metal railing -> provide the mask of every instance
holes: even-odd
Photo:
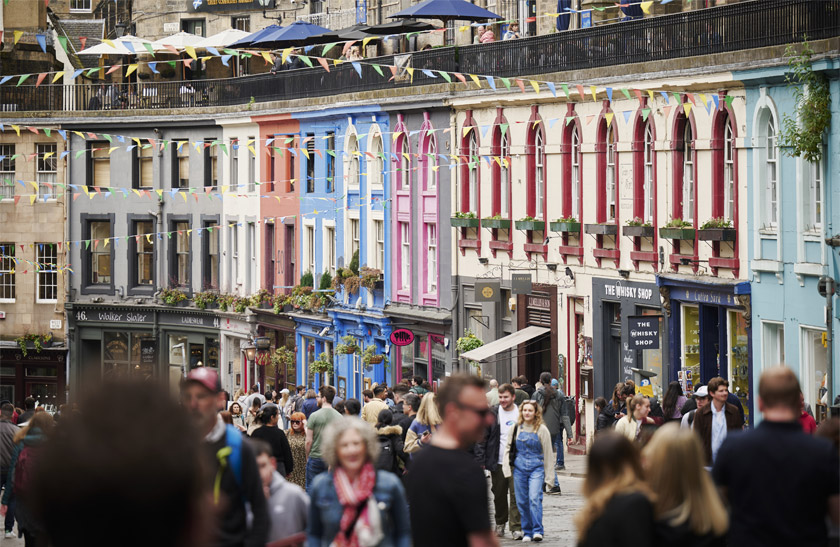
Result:
[[[389,80],[388,69],[383,67],[384,78],[369,64],[361,64],[362,78],[349,62],[332,67],[329,73],[318,67],[229,79],[139,83],[112,87],[82,85],[26,85],[18,87],[8,84],[0,87],[0,117],[4,111],[143,109],[226,106],[275,100],[284,100],[441,83],[442,76],[423,74],[423,69],[503,77],[512,77],[696,56],[778,45],[840,36],[840,0],[756,0],[706,9],[503,42],[431,49],[410,54],[414,77]],[[394,64],[394,56],[366,59],[366,63]]]

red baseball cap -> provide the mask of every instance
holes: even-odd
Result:
[[[213,393],[217,393],[221,391],[221,387],[218,375],[214,370],[204,367],[198,367],[188,373],[185,383],[192,382],[197,382],[199,383]]]

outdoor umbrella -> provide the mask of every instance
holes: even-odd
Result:
[[[489,19],[502,19],[502,17],[487,10],[464,0],[426,0],[388,17],[390,18],[411,18],[436,19],[444,21],[462,20],[475,21],[481,21]]]
[[[133,55],[147,52],[143,43],[151,44],[153,42],[130,35],[126,35],[121,38],[112,41],[113,47],[104,41],[99,44],[90,47],[78,52],[78,55]]]
[[[176,49],[183,49],[186,47],[197,47],[203,41],[203,37],[182,31],[178,33],[168,37],[153,42],[153,46],[156,51],[170,50],[168,46],[174,47]]]
[[[228,29],[219,33],[201,40],[196,47],[205,48],[209,47],[218,48],[225,48],[237,41],[251,35],[251,33],[236,29]]]
[[[387,35],[426,31],[438,29],[435,26],[428,23],[418,21],[411,19],[400,19],[391,22],[375,25],[367,28],[363,32],[370,34],[389,36]]]
[[[325,44],[338,41],[357,40],[362,40],[372,36],[365,31],[370,27],[363,24],[357,24],[346,28],[332,31],[328,31],[311,37],[308,43],[315,44]]]
[[[556,27],[558,31],[563,31],[568,30],[570,24],[570,20],[571,16],[569,11],[566,9],[571,7],[571,0],[558,0],[558,13],[560,14],[557,18]]]
[[[251,46],[252,42],[263,37],[272,32],[282,28],[280,25],[273,24],[253,33],[229,45],[232,48],[239,48]]]
[[[330,32],[330,30],[326,28],[303,21],[298,20],[288,26],[277,29],[258,38],[251,41],[251,47],[266,48],[282,48],[306,44],[307,40],[315,36]]]

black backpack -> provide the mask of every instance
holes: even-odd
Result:
[[[574,425],[576,420],[576,408],[575,397],[571,396],[566,398],[564,404],[564,412],[569,418],[571,425]]]
[[[392,436],[390,435],[379,435],[378,439],[380,451],[375,467],[378,470],[382,470],[397,473],[397,457]]]

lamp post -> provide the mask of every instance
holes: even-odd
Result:
[[[252,343],[248,343],[242,347],[244,351],[246,359],[246,370],[244,386],[247,390],[249,386],[248,383],[248,373],[253,365],[256,353],[256,348]]]

